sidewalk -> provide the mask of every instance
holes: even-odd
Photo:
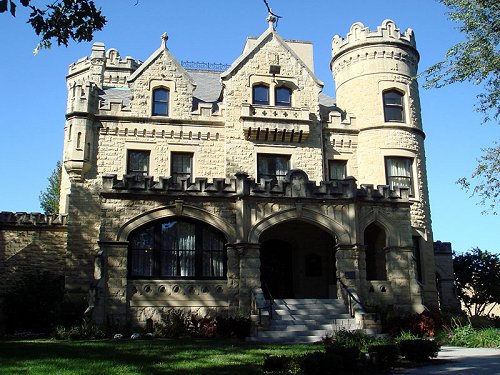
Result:
[[[439,375],[448,374],[457,375],[461,374],[488,375],[500,375],[500,349],[476,348],[466,348],[443,346],[434,362],[435,361],[440,363],[425,365],[420,367],[394,372],[399,375],[422,374],[430,375],[441,374]]]

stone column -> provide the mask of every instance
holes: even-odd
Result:
[[[239,298],[238,296],[240,310],[245,313],[250,312],[251,308],[251,294],[253,289],[260,287],[261,283],[260,278],[260,244],[240,243],[235,245],[235,249],[239,255]]]
[[[336,262],[337,276],[347,287],[355,290],[360,296],[362,293],[362,286],[366,278],[364,252],[361,245],[353,244],[355,245],[338,245],[336,253]],[[338,283],[338,296],[342,295],[343,291],[340,283]]]
[[[395,307],[402,310],[419,313],[423,311],[421,288],[416,278],[415,265],[413,254],[413,247],[386,247],[387,278],[391,283],[391,287],[393,294],[393,301]]]
[[[227,278],[228,298],[228,302],[229,310],[232,311],[239,309],[239,298],[240,276],[240,257],[237,249],[235,244],[227,244]]]
[[[99,244],[103,253],[104,266],[106,269],[104,291],[104,295],[101,302],[105,305],[103,309],[104,314],[103,319],[115,324],[122,325],[127,322],[127,308],[128,304],[127,297],[127,264],[128,242],[100,242]]]

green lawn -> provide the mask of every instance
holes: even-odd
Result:
[[[250,343],[228,340],[203,340],[199,339],[171,340],[156,339],[148,341],[114,341],[110,340],[94,341],[65,341],[43,340],[17,341],[0,341],[0,374],[87,374],[91,375],[102,374],[218,374],[261,374],[261,367],[265,354],[282,355],[293,355],[322,349],[322,345],[279,345]]]

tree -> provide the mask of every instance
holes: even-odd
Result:
[[[61,185],[62,163],[58,160],[56,166],[49,178],[48,177],[49,184],[46,190],[40,192],[39,201],[40,199],[40,206],[45,214],[57,214],[59,211],[60,187]]]
[[[27,22],[30,23],[37,35],[42,37],[35,50],[36,54],[41,48],[50,48],[54,39],[58,45],[62,44],[67,46],[70,39],[78,42],[85,41],[91,41],[95,32],[101,30],[106,23],[106,18],[102,15],[101,10],[96,8],[93,0],[57,0],[40,8],[31,4],[36,1],[30,0],[20,0],[22,6],[31,8],[31,12]],[[12,16],[16,17],[17,7],[16,1],[11,0],[0,0],[0,14],[9,11]]]
[[[454,257],[453,262],[458,297],[469,313],[469,315],[489,315],[495,306],[500,303],[500,258],[498,254],[491,253],[487,251],[483,251],[478,248],[474,248],[468,252]]]
[[[500,143],[496,141],[495,146],[489,148],[483,149],[483,154],[479,160],[475,169],[471,176],[471,180],[466,178],[462,178],[457,181],[463,188],[470,191],[472,189],[472,194],[479,196],[481,200],[480,203],[484,206],[488,205],[488,209],[482,212],[492,212],[496,214],[495,208],[500,202]],[[474,187],[471,188],[471,181]]]
[[[451,47],[447,52],[444,60],[428,68],[423,74],[426,81],[423,87],[430,88],[439,88],[454,83],[467,81],[477,85],[482,84],[485,92],[478,96],[479,102],[477,108],[484,116],[484,121],[489,121],[491,112],[494,120],[498,120],[500,115],[500,52],[499,48],[500,40],[500,3],[496,0],[438,0],[450,9],[448,13],[449,19],[460,24],[457,29],[465,35],[466,40]]]
[[[476,109],[483,114],[483,122],[493,121],[498,122],[500,115],[500,10],[500,2],[496,0],[438,0],[450,9],[448,13],[449,19],[459,23],[458,29],[464,34],[466,40],[451,47],[447,52],[444,60],[428,68],[423,74],[425,81],[424,88],[438,88],[454,83],[467,81],[477,85],[482,84],[485,91],[477,96],[479,100]],[[491,212],[496,213],[495,209],[499,202],[500,190],[500,148],[497,142],[496,146],[485,148],[472,175],[468,178],[464,177],[457,181],[464,189],[470,190],[481,197],[480,204],[490,206],[482,213]]]

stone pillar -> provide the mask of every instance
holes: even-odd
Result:
[[[240,257],[237,249],[235,244],[227,244],[227,277],[228,299],[228,306],[230,311],[238,310],[239,306],[239,298],[240,276]]]
[[[234,245],[239,257],[239,294],[238,298],[240,311],[244,313],[250,312],[251,308],[251,300],[252,290],[255,288],[259,288],[261,284],[260,277],[260,244],[242,243]]]
[[[364,252],[361,245],[338,245],[336,253],[336,263],[337,277],[349,288],[354,289],[359,295],[363,291],[362,287],[363,283],[366,278]],[[342,285],[338,282],[338,296],[343,295]]]
[[[127,302],[127,264],[128,242],[99,242],[103,255],[106,271],[103,297],[101,301],[104,305],[103,311],[104,313],[103,319],[111,323],[121,325],[125,324],[127,321],[128,300]]]
[[[386,250],[387,272],[388,270],[387,278],[391,283],[391,287],[393,294],[393,299],[395,308],[406,311],[419,313],[423,311],[422,296],[421,289],[416,277],[415,264],[413,254],[413,247],[388,247]]]

